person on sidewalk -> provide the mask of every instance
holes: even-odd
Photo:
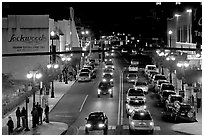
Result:
[[[40,104],[39,104],[37,108],[38,114],[39,118],[38,116],[39,119],[37,120],[41,123],[39,124],[42,124],[42,118],[43,110]]]
[[[14,124],[12,118],[10,116],[8,117],[9,119],[7,123],[8,129],[8,134],[9,136],[12,132],[13,133]]]
[[[25,107],[23,107],[21,111],[21,115],[22,123],[23,128],[26,128],[26,114],[27,116],[26,112],[27,114]]]
[[[37,104],[35,106],[37,110],[37,113],[38,115],[36,115],[36,124],[39,125],[39,115],[38,109],[39,103],[37,101]]]
[[[45,122],[48,123],[49,123],[49,107],[46,103],[45,111],[44,109],[45,115]]]
[[[17,121],[17,128],[21,127],[20,124],[20,120],[21,116],[20,107],[17,107],[16,113]]]
[[[32,116],[32,128],[35,128],[37,123],[38,114],[37,109],[35,106],[31,112]]]

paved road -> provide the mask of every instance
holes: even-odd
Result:
[[[126,118],[125,107],[125,92],[128,88],[132,86],[131,84],[125,82],[125,78],[126,72],[122,73],[124,67],[127,67],[129,62],[127,60],[120,58],[122,57],[118,54],[114,61],[115,68],[114,73],[114,95],[113,99],[108,96],[101,96],[101,98],[97,98],[97,89],[98,85],[102,78],[102,66],[99,67],[97,74],[97,78],[89,82],[76,82],[72,87],[63,97],[58,103],[55,107],[50,114],[51,114],[52,120],[57,121],[64,122],[68,124],[69,128],[66,134],[70,135],[74,135],[76,134],[81,135],[85,134],[84,128],[85,122],[85,117],[87,117],[90,112],[95,111],[104,111],[107,115],[109,119],[109,126],[108,135],[115,135],[119,134],[124,135],[129,135],[128,124],[128,119]],[[174,135],[172,134],[182,135],[179,133],[173,132],[170,127],[175,123],[166,122],[161,119],[161,113],[163,109],[157,105],[157,96],[150,92],[147,96],[147,107],[153,115],[154,120],[156,125],[154,134],[163,135]],[[139,75],[140,79],[146,80],[145,76],[141,72]],[[98,131],[90,132],[90,134],[103,134],[103,132]]]

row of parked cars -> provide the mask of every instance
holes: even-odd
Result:
[[[145,73],[149,79],[149,80],[153,87],[153,91],[155,91],[155,93],[159,95],[160,102],[162,106],[164,106],[165,109],[175,121],[180,120],[187,120],[194,121],[196,118],[196,113],[194,107],[189,104],[184,102],[184,98],[183,96],[178,94],[178,92],[176,92],[175,87],[169,82],[165,76],[165,75],[160,74],[157,70],[158,70],[155,65],[149,65],[145,71]]]

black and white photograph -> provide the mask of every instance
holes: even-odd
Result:
[[[104,1],[64,1],[8,1],[4,0],[1,2],[2,14],[1,22],[2,28],[1,35],[2,69],[2,77],[1,81],[2,89],[2,135],[118,135],[143,135],[147,136],[156,135],[202,135],[202,1],[131,1],[116,0]]]

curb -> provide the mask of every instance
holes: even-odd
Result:
[[[175,132],[180,133],[186,135],[195,135],[197,134],[188,133],[186,132],[173,130]]]

